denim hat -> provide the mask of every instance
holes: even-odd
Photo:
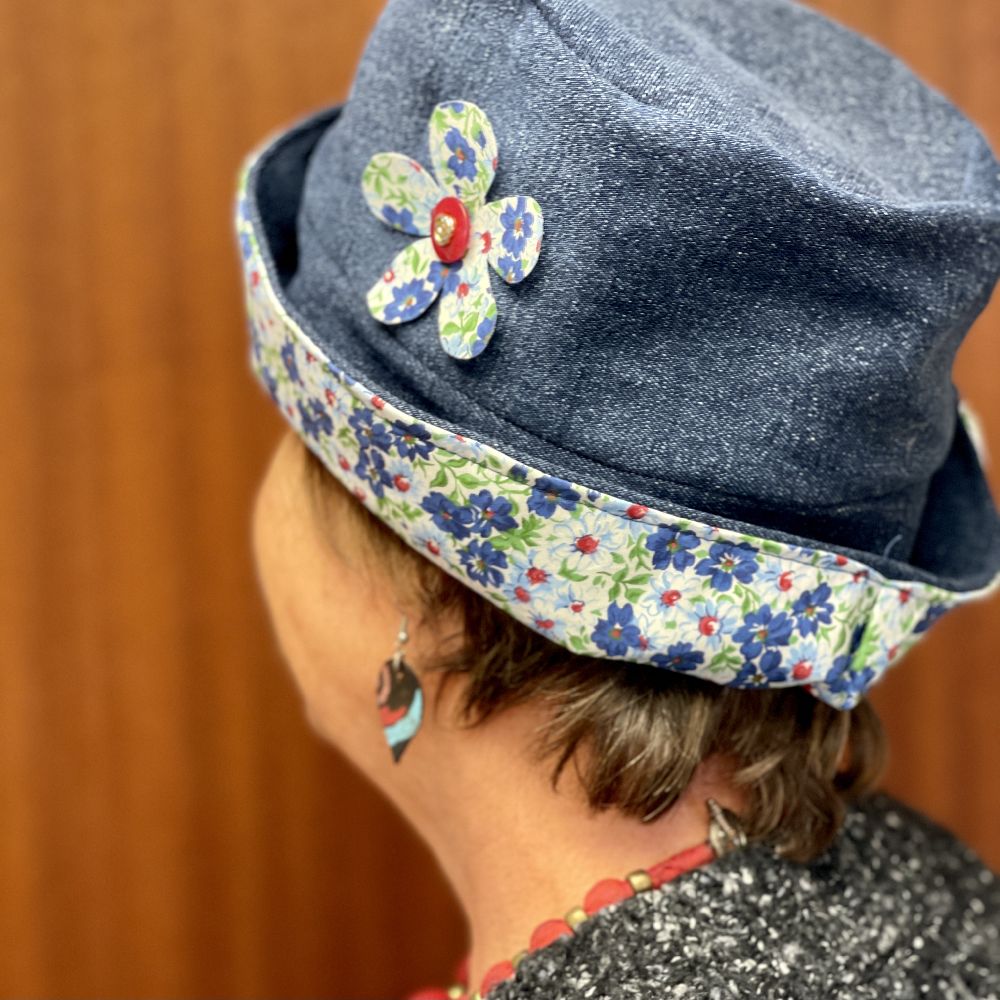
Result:
[[[1000,167],[985,137],[963,113],[885,49],[817,12],[786,0],[390,0],[368,43],[349,97],[272,135],[246,158],[239,179],[236,224],[242,249],[255,371],[288,419],[336,477],[413,547],[523,623],[577,653],[635,661],[738,687],[796,686],[837,708],[848,709],[949,607],[990,594],[1000,582],[1000,519],[984,475],[976,422],[951,381],[953,357],[1000,275]]]

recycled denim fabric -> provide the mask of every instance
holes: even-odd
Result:
[[[817,12],[785,0],[390,0],[366,48],[347,102],[304,121],[262,181],[261,199],[287,303],[325,354],[395,406],[564,478],[665,511],[765,537],[846,552],[893,579],[926,581],[958,592],[984,587],[1000,569],[1000,519],[957,405],[951,374],[955,353],[1000,276],[1000,165],[983,134],[960,110],[885,49]],[[358,181],[373,154],[396,150],[426,163],[426,122],[436,103],[469,100],[487,111],[499,141],[501,159],[490,197],[530,193],[545,211],[545,244],[532,278],[515,287],[494,283],[500,321],[488,349],[468,362],[441,351],[433,312],[391,329],[369,315],[364,293],[409,238],[372,220]]]

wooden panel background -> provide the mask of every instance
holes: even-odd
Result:
[[[446,974],[461,946],[461,922],[429,855],[361,779],[311,735],[271,641],[253,578],[247,539],[251,495],[281,423],[249,375],[230,210],[235,171],[242,155],[273,128],[345,94],[360,48],[380,5],[378,1],[88,0],[0,0],[0,425],[3,429],[0,529],[0,995],[7,997],[389,997]],[[1000,866],[998,600],[954,612],[876,693],[894,743],[889,789],[953,828],[995,867]],[[995,0],[823,0],[822,9],[884,42],[957,102],[1000,144],[1000,27]],[[956,376],[1000,455],[1000,407],[993,386],[1000,363],[1000,306],[994,301],[963,348]],[[976,687],[969,692],[952,687],[959,672]]]

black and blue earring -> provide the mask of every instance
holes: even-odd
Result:
[[[406,615],[401,620],[396,649],[392,657],[384,663],[379,673],[376,689],[377,705],[386,739],[392,752],[394,762],[398,762],[408,744],[420,727],[423,713],[423,693],[419,679],[403,657],[403,646],[408,639]]]

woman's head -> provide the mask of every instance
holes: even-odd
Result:
[[[801,861],[820,854],[838,830],[846,802],[874,787],[884,768],[885,743],[878,717],[865,699],[851,711],[839,711],[798,688],[755,690],[730,688],[676,671],[575,654],[518,622],[416,551],[354,498],[291,432],[278,450],[260,495],[255,522],[255,542],[264,588],[282,647],[302,692],[312,724],[394,799],[426,797],[425,808],[432,809],[433,787],[404,789],[405,773],[394,772],[373,705],[377,671],[392,649],[401,614],[409,616],[411,639],[406,652],[432,697],[426,726],[452,727],[455,735],[517,715],[531,724],[510,728],[526,745],[510,749],[526,753],[555,788],[567,765],[572,764],[591,810],[615,809],[638,822],[661,814],[677,801],[706,760],[722,766],[732,782],[747,793],[744,824],[750,838],[771,841],[787,856]]]

